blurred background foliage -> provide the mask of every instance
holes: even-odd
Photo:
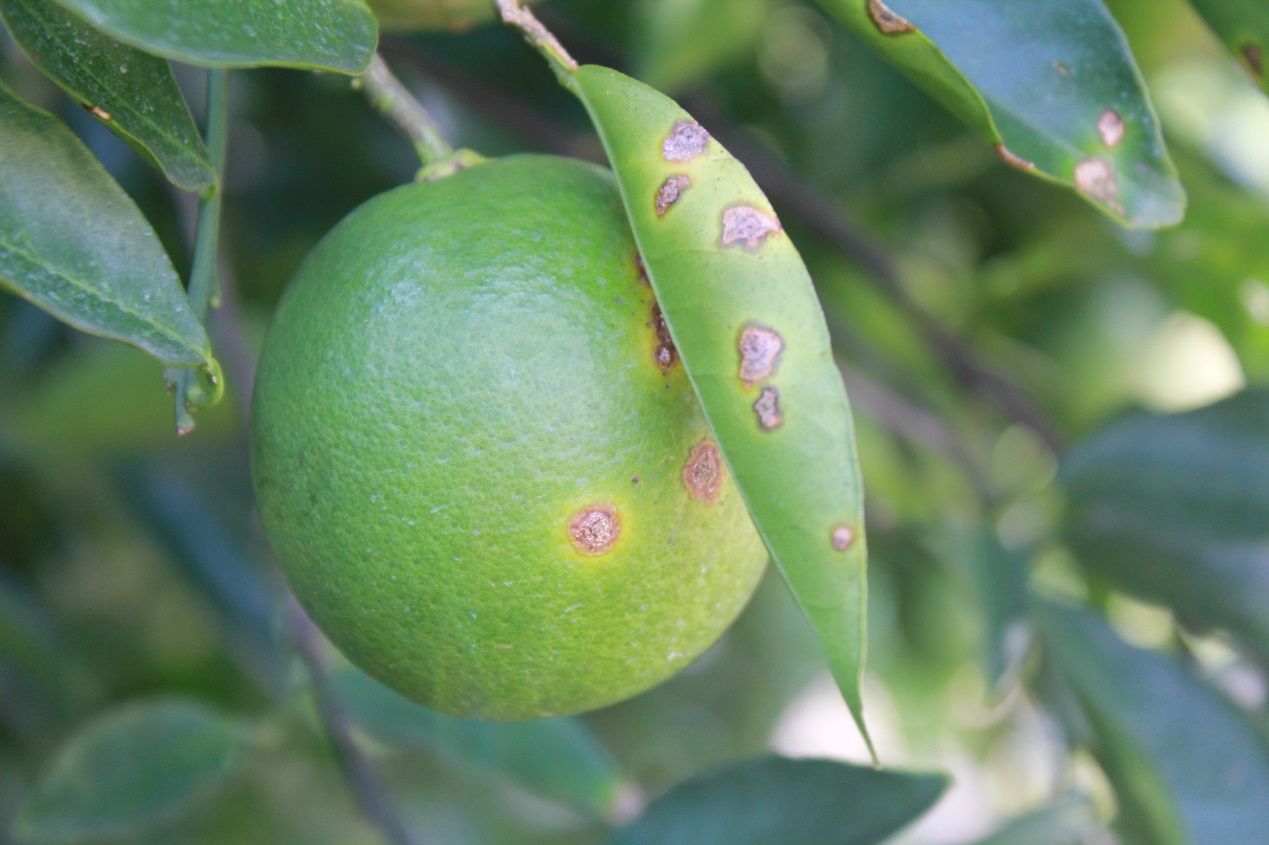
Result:
[[[1122,230],[1073,194],[1006,167],[983,141],[815,5],[791,0],[548,0],[541,15],[581,59],[619,67],[675,96],[754,170],[811,267],[855,405],[868,497],[871,557],[870,654],[864,697],[885,765],[950,773],[953,782],[931,812],[891,840],[900,844],[1262,842],[1269,804],[1265,665],[1269,658],[1269,225],[1269,102],[1182,0],[1110,1],[1141,66],[1189,200],[1184,223],[1157,231]],[[726,639],[678,678],[633,700],[583,717],[511,728],[442,718],[402,701],[329,655],[319,689],[296,655],[284,593],[253,514],[244,426],[257,343],[288,277],[320,236],[358,203],[415,175],[412,149],[340,76],[263,69],[234,75],[222,258],[227,291],[208,328],[228,376],[228,398],[178,441],[155,364],[138,351],[77,333],[15,297],[0,297],[0,830],[16,818],[35,841],[353,843],[382,841],[343,779],[320,718],[323,695],[339,701],[348,738],[362,747],[403,821],[424,843],[596,843],[665,789],[716,765],[767,753],[867,761],[811,633],[774,573]],[[602,158],[584,114],[516,35],[495,26],[456,33],[384,35],[380,50],[456,143],[494,156],[528,150]],[[0,42],[0,77],[68,122],[140,205],[179,267],[188,267],[194,202],[46,81],[9,41]],[[164,784],[129,787],[147,806],[111,803],[112,825],[75,828],[76,777],[127,780],[159,743],[101,734],[151,708],[144,730],[183,738]],[[648,816],[620,842],[665,841]],[[204,76],[178,68],[197,115]],[[662,814],[691,814],[690,801],[653,803]],[[761,795],[796,788],[777,779]],[[913,814],[935,799],[913,796]]]

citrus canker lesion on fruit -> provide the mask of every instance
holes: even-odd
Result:
[[[715,502],[726,478],[726,468],[716,443],[707,438],[694,446],[683,469],[683,481],[691,497],[711,504]]]

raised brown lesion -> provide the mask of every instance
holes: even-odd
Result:
[[[690,496],[695,499],[711,503],[716,501],[726,476],[726,468],[716,444],[711,440],[705,440],[694,446],[684,467],[682,477]]]
[[[668,177],[662,184],[658,190],[655,201],[655,208],[658,217],[663,217],[682,195],[692,184],[690,177],[685,174],[675,174]]]
[[[830,537],[833,548],[838,551],[847,551],[853,544],[855,537],[855,531],[848,525],[843,524],[837,526],[833,529]]]
[[[917,28],[909,21],[893,11],[881,0],[867,0],[867,13],[880,32],[885,35],[899,35],[913,31]]]
[[[710,137],[707,131],[698,123],[688,120],[679,120],[673,126],[670,132],[663,140],[661,152],[664,160],[674,162],[684,162],[703,155],[707,150]]]
[[[653,356],[656,364],[663,372],[669,372],[678,360],[678,353],[658,302],[653,301],[651,308],[651,314],[649,322],[655,336],[655,343]]]
[[[775,215],[749,205],[740,204],[728,207],[723,213],[721,242],[723,246],[741,245],[746,249],[752,251],[762,246],[767,238],[782,231],[782,227]]]
[[[779,391],[773,387],[764,387],[753,405],[759,424],[764,430],[771,430],[780,426],[783,422],[783,418],[779,403],[780,397]]]
[[[583,554],[593,556],[601,555],[610,550],[620,537],[621,531],[621,523],[616,507],[606,503],[598,503],[587,507],[578,512],[571,520],[568,527],[568,533],[576,549]]]
[[[775,373],[784,345],[783,339],[778,332],[760,325],[751,323],[746,325],[741,331],[738,343],[740,358],[739,376],[747,385],[753,385],[770,377]]]

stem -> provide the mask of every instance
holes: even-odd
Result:
[[[541,53],[564,86],[571,89],[571,74],[579,68],[577,63],[553,34],[541,22],[531,10],[521,6],[519,0],[495,0],[498,11],[504,23],[519,30],[532,47]]]
[[[318,630],[306,613],[292,597],[292,637],[298,653],[311,678],[320,717],[342,771],[367,819],[381,830],[386,841],[394,845],[416,845],[416,841],[395,811],[375,770],[353,735],[350,722],[327,683],[328,675],[325,655]]]
[[[191,308],[200,322],[205,322],[208,310],[219,302],[218,256],[223,185],[228,133],[228,72],[223,69],[213,69],[208,72],[205,138],[216,180],[200,197],[192,266],[187,294]],[[223,380],[218,366],[213,358],[201,370],[183,369],[170,375],[175,394],[175,410],[178,435],[186,435],[194,429],[193,408],[212,406],[219,400],[223,392]]]
[[[373,106],[401,129],[410,139],[423,164],[427,166],[439,164],[452,156],[454,151],[445,139],[437,123],[390,70],[380,55],[376,53],[372,58],[367,71],[355,81],[364,91]]]

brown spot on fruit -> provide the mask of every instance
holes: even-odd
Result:
[[[775,216],[748,205],[734,205],[725,210],[722,217],[722,245],[727,246],[742,244],[746,250],[754,250],[761,246],[770,235],[782,232],[781,224]]]
[[[645,264],[640,253],[636,251],[633,259],[638,281],[646,285],[650,285],[650,280],[648,276]]]
[[[776,370],[784,345],[782,337],[774,330],[755,324],[748,324],[741,331],[738,344],[741,359],[739,373],[740,379],[751,385],[769,378]]]
[[[608,504],[596,504],[588,507],[579,512],[570,522],[568,529],[570,537],[578,551],[587,555],[601,555],[611,549],[619,537],[621,530],[621,523],[615,507]]]
[[[685,190],[692,185],[690,177],[684,174],[676,174],[668,177],[658,190],[655,203],[657,217],[663,217],[669,209],[680,197]]]
[[[1010,150],[1002,143],[997,143],[994,148],[997,155],[1004,163],[1011,167],[1022,170],[1035,170],[1034,163],[1017,155]]]
[[[1263,50],[1258,44],[1252,43],[1246,43],[1241,48],[1241,52],[1248,68],[1253,76],[1258,80],[1264,80],[1266,70]]]
[[[1122,140],[1125,130],[1124,122],[1116,111],[1108,108],[1101,113],[1096,123],[1097,131],[1103,142],[1107,147],[1114,147]]]
[[[846,525],[839,525],[832,530],[831,537],[831,541],[833,548],[839,551],[845,551],[849,549],[853,542],[855,537],[855,533],[853,529]]]
[[[898,35],[914,31],[915,27],[912,23],[889,9],[882,0],[868,0],[867,7],[868,14],[881,33],[885,35]]]
[[[1096,157],[1091,157],[1081,161],[1075,166],[1074,173],[1076,187],[1082,193],[1115,209],[1119,208],[1116,198],[1118,191],[1114,170],[1106,160]]]
[[[716,500],[726,474],[725,467],[716,444],[710,440],[705,440],[694,446],[683,469],[683,480],[691,498],[712,503]]]
[[[779,407],[779,393],[777,389],[772,387],[764,387],[753,405],[759,424],[764,429],[769,430],[779,427],[783,421],[782,413]]]
[[[681,120],[675,123],[669,135],[662,142],[662,154],[664,159],[673,162],[687,161],[705,153],[709,142],[709,133],[695,121]]]
[[[656,334],[656,344],[654,352],[654,359],[659,368],[664,372],[668,372],[677,360],[677,351],[665,321],[663,313],[658,303],[653,302],[650,324]]]

